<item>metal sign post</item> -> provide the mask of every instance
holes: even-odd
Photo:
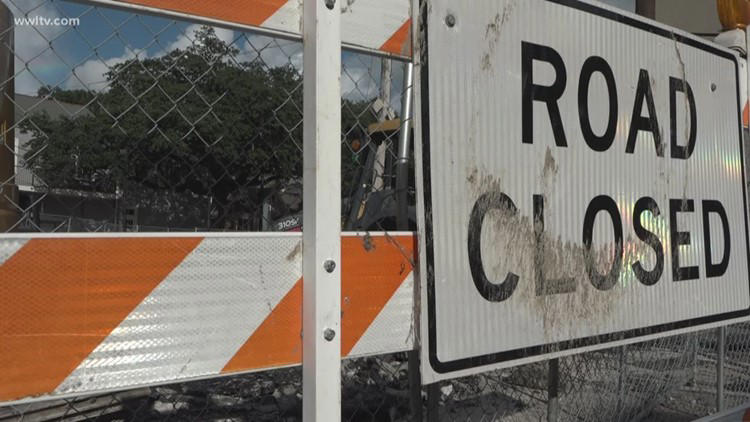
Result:
[[[305,421],[340,421],[341,403],[341,380],[340,369],[341,347],[341,310],[340,219],[341,199],[340,145],[341,135],[341,89],[340,85],[341,55],[340,7],[335,0],[304,0],[304,151],[303,312],[303,406]]]

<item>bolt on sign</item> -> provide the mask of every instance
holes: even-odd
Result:
[[[420,21],[426,35],[420,42],[421,53],[419,174],[422,276],[423,373],[426,382],[598,348],[602,348],[706,327],[749,316],[748,235],[738,55],[688,34],[606,6],[571,0],[480,0],[469,2],[429,0]]]

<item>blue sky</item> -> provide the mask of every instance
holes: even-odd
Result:
[[[18,0],[3,0],[11,9],[15,17],[79,17],[80,25],[76,27],[48,26],[26,26],[16,25],[15,41],[16,47],[16,91],[25,94],[33,94],[42,82],[69,88],[81,88],[81,83],[72,75],[72,69],[76,68],[77,74],[88,84],[94,84],[93,89],[101,89],[102,74],[107,68],[106,64],[141,53],[152,56],[179,40],[188,28],[188,24],[146,16],[137,16],[119,11],[92,7],[60,1]],[[31,74],[23,69],[27,63]],[[52,48],[48,47],[52,40]]]
[[[104,75],[109,67],[134,57],[157,57],[175,48],[185,48],[192,42],[193,32],[200,26],[191,23],[78,4],[60,0],[0,0],[10,8],[15,17],[80,18],[78,27],[15,25],[16,64],[16,92],[33,95],[43,83],[68,89],[85,88],[101,91],[107,88]],[[222,40],[232,43],[241,50],[240,59],[246,61],[257,59],[260,49],[260,57],[269,67],[290,64],[302,68],[302,47],[301,43],[220,28],[215,29]],[[345,72],[342,82],[342,90],[346,98],[359,100],[376,96],[380,76],[380,58],[346,52],[343,57]],[[398,99],[402,81],[402,66],[395,63],[392,95],[394,108],[399,109]]]
[[[105,73],[111,65],[136,57],[155,57],[175,48],[184,48],[191,43],[192,34],[199,26],[191,23],[78,4],[60,0],[0,0],[10,8],[15,17],[80,18],[80,25],[76,27],[33,26],[16,26],[16,92],[33,95],[43,83],[64,88],[86,88],[99,91],[106,90]],[[275,40],[258,35],[217,28],[217,34],[227,42],[232,42],[240,51],[241,60],[255,60],[259,49],[262,60],[271,67],[289,63],[300,68],[302,63],[302,47],[300,43],[284,40]],[[342,56],[345,69],[342,79],[342,90],[346,98],[360,100],[376,96],[380,77],[380,58],[347,52]],[[392,93],[392,107],[399,109],[398,99],[402,86],[403,66],[395,63]],[[635,10],[635,0],[601,0],[606,3],[631,11]]]

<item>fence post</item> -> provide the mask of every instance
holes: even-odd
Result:
[[[398,154],[396,166],[397,224],[399,230],[409,230],[408,195],[410,151],[411,147],[410,139],[413,117],[412,113],[413,95],[414,67],[413,63],[409,62],[405,67],[404,76],[404,90],[402,99],[401,124],[399,135]]]
[[[441,397],[440,383],[436,382],[427,386],[427,422],[439,421],[439,401]]]
[[[716,387],[717,393],[717,412],[721,412],[725,410],[724,389],[724,382],[725,374],[724,374],[725,358],[726,327],[722,326],[717,329],[717,369]]]
[[[423,412],[422,404],[421,385],[420,362],[419,350],[413,350],[408,352],[409,393],[410,401],[411,420],[414,422],[421,422],[423,419],[422,411]]]
[[[341,241],[341,164],[341,92],[340,83],[341,59],[340,6],[335,0],[303,0],[304,94],[304,141],[304,160],[303,271],[303,418],[311,422],[335,422],[341,419]]]
[[[381,61],[381,70],[380,93],[380,99],[382,102],[382,107],[379,112],[378,120],[382,122],[383,121],[390,119],[389,114],[391,110],[390,104],[391,100],[392,76],[392,60],[388,58],[383,58]]]
[[[549,360],[548,377],[548,398],[547,421],[550,422],[557,422],[559,418],[559,359],[556,358]]]
[[[624,405],[624,388],[626,377],[626,346],[622,346],[618,348],[618,352],[619,362],[618,369],[617,400],[616,410],[616,414],[619,415],[623,411]]]
[[[15,125],[15,108],[13,103],[10,99],[13,95],[15,83],[14,56],[10,46],[14,46],[14,30],[10,29],[0,37],[0,62],[3,66],[0,75],[2,81],[6,81],[0,100],[0,234],[9,231],[16,225],[21,216],[17,206],[19,199],[18,187],[15,178],[15,131],[20,129],[12,129]],[[0,20],[5,21],[9,29],[13,28],[13,15],[6,5],[0,3]]]
[[[396,165],[396,185],[397,205],[396,222],[398,231],[409,231],[408,197],[410,138],[412,123],[413,64],[409,62],[405,67],[401,115],[401,125],[399,134],[398,153]],[[420,363],[419,349],[408,351],[408,363],[411,417],[413,422],[422,422],[422,405]]]
[[[697,376],[698,354],[698,335],[699,334],[695,333],[690,336],[689,343],[690,341],[691,363],[691,369],[690,380],[688,381],[688,385],[693,386],[697,386]]]

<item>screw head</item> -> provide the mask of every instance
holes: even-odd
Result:
[[[445,22],[448,27],[454,27],[456,23],[456,17],[452,14],[448,14],[445,19]]]
[[[715,83],[711,83],[711,84],[710,88],[712,92],[715,92],[717,89],[717,85]]]
[[[336,266],[336,263],[332,260],[326,260],[323,266],[326,272],[331,273],[335,270]]]
[[[333,9],[335,5],[335,0],[325,0],[325,4],[326,6],[329,10],[333,10]]]
[[[335,338],[335,331],[329,328],[328,328],[324,330],[323,336],[325,340],[330,342],[331,341]]]

